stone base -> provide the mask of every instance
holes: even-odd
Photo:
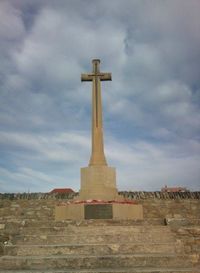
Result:
[[[117,200],[120,198],[119,197],[116,186],[116,175],[115,168],[110,167],[106,166],[88,166],[90,167],[81,168],[81,187],[79,195],[78,200],[102,200],[106,201],[111,200]]]
[[[84,204],[65,204],[67,205],[56,206],[55,209],[55,219],[56,221],[69,220],[67,219],[74,220],[79,220],[84,219]]]
[[[137,219],[142,220],[143,218],[143,206],[139,204],[116,203],[106,203],[100,204],[96,203],[94,204],[83,203],[79,204],[69,204],[58,206],[56,206],[55,211],[55,220],[57,221],[68,220],[68,219],[73,220],[77,220],[98,219],[105,219],[122,220]]]

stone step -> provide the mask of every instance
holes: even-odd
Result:
[[[11,270],[18,269],[22,270],[33,269],[71,269],[77,269],[114,268],[129,268],[133,267],[135,268],[139,267],[148,268],[154,267],[159,268],[163,266],[166,268],[174,267],[179,268],[185,268],[194,266],[189,255],[186,256],[182,255],[177,256],[173,254],[169,255],[170,254],[135,254],[133,255],[120,255],[92,256],[77,255],[76,257],[67,255],[51,256],[4,256],[0,257],[0,269],[2,270],[13,269]]]
[[[113,229],[117,231],[118,230],[127,230],[127,231],[131,230],[136,232],[145,231],[162,231],[171,230],[170,227],[162,225],[161,226],[143,225],[69,225],[60,225],[62,226],[56,225],[56,223],[55,221],[54,223],[55,225],[49,226],[43,226],[35,227],[35,229],[39,229],[62,230],[75,230],[79,231],[82,230],[83,232],[93,230],[97,230],[101,231],[103,230],[112,231]],[[23,227],[28,230],[30,229],[34,229],[34,227],[27,226]]]
[[[82,220],[78,221],[72,220],[54,221],[54,219],[49,219],[41,221],[37,219],[26,219],[28,218],[21,219],[18,218],[14,219],[4,219],[0,216],[0,223],[12,226],[15,225],[21,226],[38,227],[45,227],[49,226],[50,227],[54,226],[61,227],[61,226],[65,227],[69,225],[78,226],[138,226],[136,225],[145,226],[149,226],[153,225],[153,226],[157,225],[160,226],[164,225],[164,219],[158,218],[152,218],[141,220],[109,220],[111,219],[105,220],[100,219],[90,220]]]
[[[0,220],[0,226],[3,225],[7,228],[12,228],[13,226],[16,228],[21,228],[19,227],[36,229],[39,228],[56,228],[54,227],[61,228],[67,228],[71,227],[78,228],[100,228],[123,227],[127,228],[132,227],[137,227],[146,229],[161,228],[168,228],[168,229],[172,228],[164,224],[156,225],[145,224],[141,223],[142,224],[136,224],[131,222],[125,223],[121,222],[117,223],[113,222],[113,223],[110,222],[109,224],[105,222],[98,222],[98,219],[94,221],[96,222],[92,223],[86,221],[82,221],[73,223],[65,221],[59,222],[52,221],[46,222],[41,221],[36,222],[28,221],[16,221],[6,222],[8,221],[2,222]]]
[[[106,255],[121,254],[156,253],[175,253],[176,251],[180,253],[183,249],[177,245],[177,247],[174,243],[168,244],[150,244],[146,243],[142,244],[137,244],[131,243],[123,244],[114,243],[116,244],[86,244],[82,245],[80,244],[72,245],[68,244],[56,245],[18,245],[12,246],[8,245],[4,247],[4,254],[12,256],[15,255],[21,256],[25,255],[29,256],[46,255],[88,255]]]
[[[24,223],[27,225],[32,226],[40,226],[42,225],[47,226],[49,222],[51,226],[54,226],[56,222],[56,226],[63,226],[70,223],[74,225],[78,224],[79,225],[86,225],[84,224],[91,225],[108,225],[106,226],[113,225],[119,225],[124,223],[126,225],[165,225],[166,223],[164,217],[156,218],[146,218],[143,220],[98,220],[100,219],[86,220],[77,221],[69,220],[59,221],[55,222],[53,217],[42,217],[43,221],[40,221],[41,218],[32,217],[26,218],[28,217],[23,217],[15,216],[17,217],[9,216],[5,217],[4,215],[4,217],[0,217],[0,224],[3,223],[19,224]],[[199,226],[200,224],[200,218],[187,218],[187,224],[188,226],[192,225],[196,225]]]
[[[86,234],[82,234],[66,235],[67,234],[59,235],[48,235],[44,234],[40,235],[17,235],[12,238],[12,243],[15,244],[41,244],[39,245],[46,244],[82,244],[87,243],[85,244],[98,243],[114,243],[119,242],[126,243],[141,243],[145,242],[152,243],[168,243],[176,241],[173,234],[160,234],[159,236],[156,234],[141,233],[123,234],[95,234],[91,233],[90,235]]]
[[[60,234],[58,233],[67,234],[72,234],[76,233],[81,234],[89,234],[93,233],[98,234],[114,234],[112,233],[119,234],[124,233],[128,234],[137,233],[144,233],[153,234],[157,236],[164,233],[166,234],[171,232],[170,228],[165,226],[158,227],[154,227],[134,226],[127,226],[129,227],[123,226],[102,226],[98,227],[98,226],[93,227],[89,226],[90,227],[83,226],[79,227],[69,226],[67,227],[40,227],[36,228],[26,227],[19,227],[18,232],[21,234],[28,234],[26,235],[33,234]],[[7,227],[6,231],[8,232],[9,230]],[[17,231],[16,229],[15,228],[15,232]]]
[[[133,268],[119,269],[121,268],[113,269],[108,268],[98,269],[82,269],[76,270],[71,269],[67,270],[68,269],[62,270],[56,270],[54,269],[53,271],[49,269],[50,270],[8,270],[0,270],[0,273],[199,273],[200,271],[200,269],[196,268],[151,268],[147,269],[139,267],[137,268]]]

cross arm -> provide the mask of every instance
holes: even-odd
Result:
[[[110,73],[99,73],[99,75],[98,75],[101,81],[111,81],[112,79],[112,74]]]
[[[93,74],[81,74],[81,81],[92,81],[94,76]]]
[[[93,73],[89,74],[81,74],[81,81],[92,81],[96,75],[97,78],[98,76],[101,81],[108,81],[112,80],[112,76],[111,73]]]

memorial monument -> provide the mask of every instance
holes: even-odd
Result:
[[[92,148],[89,166],[81,169],[81,180],[80,199],[83,200],[93,199],[102,200],[115,200],[118,196],[116,185],[116,175],[115,168],[109,167],[108,168],[106,158],[104,152],[103,134],[102,113],[101,90],[101,81],[107,81],[111,80],[111,73],[100,73],[100,60],[96,59],[92,61],[93,67],[92,73],[84,74],[81,75],[81,81],[92,81]]]
[[[91,155],[88,167],[81,168],[81,186],[79,196],[71,202],[66,204],[62,204],[62,206],[56,206],[55,216],[56,220],[73,219],[143,219],[143,210],[141,205],[123,199],[123,197],[118,195],[116,184],[116,173],[115,168],[108,166],[104,152],[103,130],[102,113],[101,88],[101,81],[111,81],[111,73],[104,73],[100,72],[100,60],[95,58],[92,62],[93,68],[91,73],[83,74],[81,76],[81,81],[92,81],[92,147]]]

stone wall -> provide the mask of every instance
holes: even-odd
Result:
[[[128,199],[140,200],[143,199],[200,199],[200,192],[173,192],[161,192],[157,191],[155,192],[135,191],[136,192],[130,191],[121,191],[118,193]],[[5,199],[13,200],[24,199],[29,199],[27,200],[34,199],[55,199],[53,200],[62,199],[71,199],[79,194],[75,192],[73,193],[57,193],[53,194],[47,193],[3,193],[5,194],[0,193],[0,200]]]
[[[123,195],[128,199],[135,199],[138,203],[143,205],[144,211],[144,218],[159,219],[164,220],[164,218],[176,218],[181,219],[185,218],[190,219],[193,224],[200,218],[200,207],[199,192],[194,193],[190,193],[190,197],[184,193],[175,194],[172,199],[172,194],[154,193],[144,192],[136,193],[124,192]],[[54,213],[55,205],[65,202],[69,199],[58,196],[46,194],[25,194],[23,195],[1,195],[0,202],[0,220],[5,219],[9,221],[14,220],[18,221],[19,220],[28,219],[41,220],[46,221],[54,219]]]
[[[157,191],[153,192],[137,191],[139,192],[125,191],[121,191],[123,192],[119,192],[119,194],[123,195],[125,198],[137,200],[144,199],[200,199],[200,192],[189,192],[191,191],[185,192],[163,192]]]
[[[144,218],[156,219],[156,218],[165,220],[172,219],[176,219],[183,222],[186,218],[188,220],[184,223],[196,224],[200,224],[200,192],[177,192],[173,193],[173,192],[168,193],[166,192],[120,192],[126,199],[135,200],[139,203],[143,205],[144,214]]]
[[[56,201],[52,199],[51,200],[45,199],[30,199],[32,200],[24,199],[19,199],[13,200],[5,199],[1,199],[0,202],[0,219],[9,221],[16,220],[33,219],[37,221],[38,220],[42,220],[46,221],[54,219],[54,209]]]
[[[54,194],[46,193],[42,193],[38,192],[40,193],[3,193],[5,194],[0,193],[0,200],[6,200],[4,199],[11,200],[30,200],[34,199],[38,200],[45,199],[55,199],[53,200],[62,199],[67,199],[69,200],[78,195],[78,193],[52,193]]]
[[[143,200],[138,200],[139,203],[143,205],[144,214],[144,218],[151,218],[170,219],[174,218],[179,219],[187,219],[193,224],[198,224],[200,217],[200,200],[196,199],[177,199],[173,200],[173,199],[169,200],[153,199],[145,199]]]

